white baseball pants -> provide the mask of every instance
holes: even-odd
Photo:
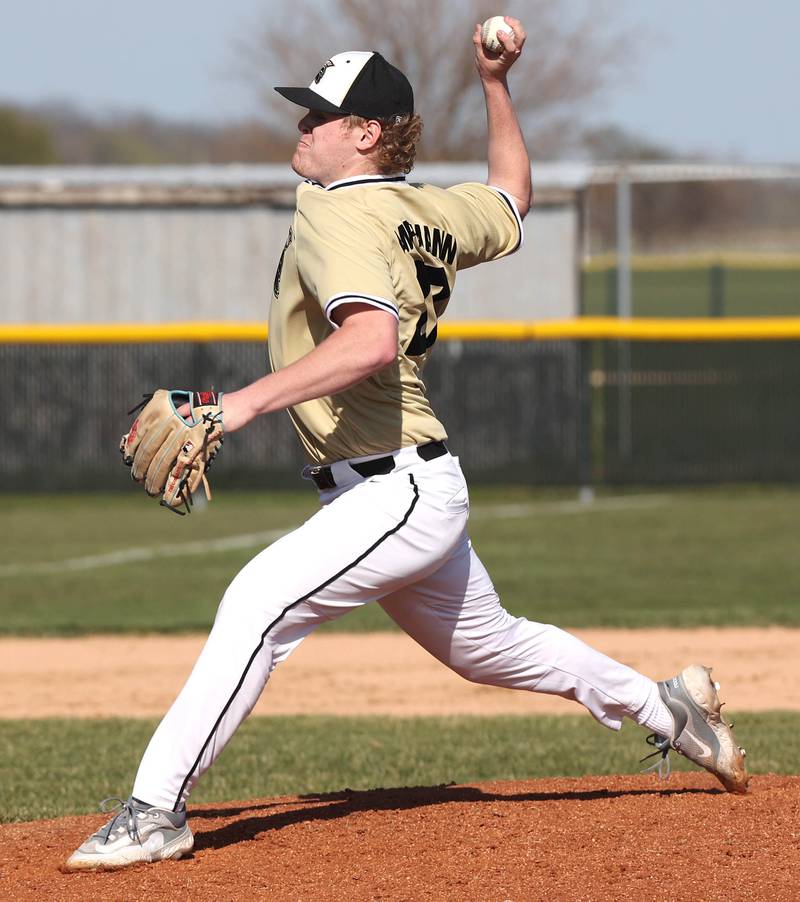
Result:
[[[651,680],[600,653],[561,629],[512,616],[502,608],[489,576],[471,546],[466,531],[469,503],[466,485],[457,460],[449,455],[424,463],[411,447],[395,453],[396,468],[389,474],[363,479],[344,462],[333,465],[337,488],[321,493],[322,509],[299,528],[262,551],[241,570],[226,591],[208,639],[185,686],[152,737],[140,765],[133,789],[134,798],[159,807],[178,809],[202,774],[211,766],[256,703],[272,671],[319,624],[376,600],[403,630],[442,662],[472,682],[549,693],[578,700],[604,725],[618,730],[624,715],[638,720],[656,686]]]

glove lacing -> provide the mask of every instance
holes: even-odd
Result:
[[[129,416],[142,410],[153,397],[155,393],[144,393],[143,396],[143,400],[133,407],[127,414]]]
[[[222,427],[222,410],[216,412],[206,411],[202,414],[200,422],[205,425],[205,434],[201,451],[198,455],[202,454],[205,458],[205,466],[201,477],[206,497],[209,502],[212,498],[211,489],[206,474],[224,441],[224,437],[221,434],[217,441],[217,446],[208,454],[207,450],[211,435],[218,426]],[[177,494],[186,510],[181,510],[168,504],[161,499],[160,504],[180,516],[190,513],[194,502],[191,494],[188,490],[188,481],[192,470],[188,467],[178,487]]]

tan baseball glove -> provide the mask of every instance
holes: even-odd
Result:
[[[193,494],[202,483],[209,501],[211,496],[206,473],[223,443],[221,393],[159,390],[150,395],[145,395],[143,402],[128,413],[141,411],[128,432],[121,437],[120,448],[124,463],[132,468],[132,479],[143,484],[149,496],[160,496],[160,504],[182,515],[191,511]]]

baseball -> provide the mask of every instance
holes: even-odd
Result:
[[[492,16],[483,23],[481,30],[481,39],[483,45],[488,51],[499,54],[503,52],[504,48],[497,36],[497,31],[503,31],[513,35],[513,29],[505,21],[504,16]]]

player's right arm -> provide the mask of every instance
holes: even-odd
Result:
[[[521,217],[525,217],[532,203],[531,164],[519,123],[508,88],[507,73],[521,53],[527,36],[519,20],[506,17],[509,27],[509,33],[501,32],[497,35],[506,49],[499,57],[486,51],[481,40],[481,27],[477,24],[473,37],[476,67],[483,87],[487,114],[488,144],[488,184],[504,190],[514,199]]]
[[[309,353],[288,366],[267,375],[237,391],[225,393],[222,398],[223,417],[226,433],[240,429],[258,416],[282,410],[312,399],[341,392],[362,381],[396,360],[398,343],[398,323],[396,317],[385,311],[352,301],[339,307],[331,316],[338,328]]]
[[[240,428],[258,416],[286,409],[317,398],[335,395],[370,377],[397,359],[399,314],[395,298],[395,290],[386,255],[391,236],[383,234],[361,208],[348,205],[345,198],[315,188],[302,193],[295,222],[295,250],[299,275],[309,298],[313,298],[332,327],[332,332],[304,356],[287,363],[239,391],[224,394],[222,401],[226,432]]]

